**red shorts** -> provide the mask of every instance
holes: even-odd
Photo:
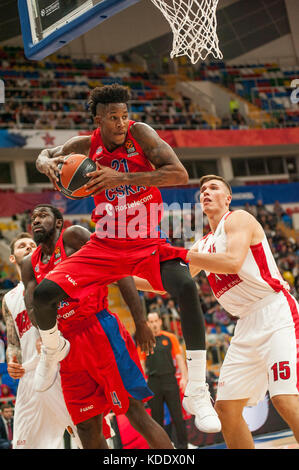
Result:
[[[116,415],[126,413],[129,406],[129,396],[142,401],[147,401],[154,395],[147,386],[135,344],[129,333],[116,315],[106,310],[102,311],[82,321],[77,331],[64,335],[70,342],[71,346],[69,354],[60,364],[61,383],[66,405],[74,423],[77,424],[99,414],[106,414],[112,410]]]
[[[70,297],[75,298],[81,290],[95,283],[99,285],[107,285],[125,276],[137,276],[148,280],[154,289],[160,291],[165,290],[162,284],[160,272],[160,263],[171,259],[180,258],[185,262],[188,250],[183,248],[175,247],[165,240],[160,238],[131,240],[100,239],[93,235],[90,240],[78,251],[64,260],[52,271],[47,274],[46,278],[58,284]]]

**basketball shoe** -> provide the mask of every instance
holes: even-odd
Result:
[[[193,382],[189,382],[186,388],[183,400],[183,406],[186,411],[191,414],[195,416],[195,424],[197,428],[201,431],[205,433],[215,433],[221,431],[221,423],[215,410],[212,404],[208,384],[201,386]]]
[[[35,372],[34,381],[34,387],[35,391],[42,392],[46,390],[52,386],[56,378],[59,368],[59,362],[63,360],[67,355],[70,349],[70,345],[69,341],[64,338],[60,335],[59,338],[59,344],[58,348],[54,350],[47,348],[44,346],[41,347],[41,352],[40,359]]]

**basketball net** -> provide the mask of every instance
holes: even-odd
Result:
[[[160,10],[168,22],[173,33],[173,43],[172,50],[170,54],[171,58],[187,55],[193,64],[197,63],[199,59],[205,60],[208,55],[212,54],[215,59],[222,59],[223,56],[219,48],[219,43],[216,31],[217,26],[216,13],[217,4],[219,0],[151,0],[156,7]]]

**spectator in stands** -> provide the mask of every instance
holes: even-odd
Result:
[[[230,126],[231,122],[229,116],[223,116],[221,119],[220,129],[230,129]]]
[[[1,405],[0,424],[0,449],[11,449],[12,447],[13,433],[13,409],[11,405],[6,403],[5,403]]]
[[[221,325],[224,327],[230,323],[230,319],[226,311],[218,304],[214,312],[213,316],[213,320],[216,325]]]
[[[37,129],[49,129],[51,128],[49,119],[48,118],[46,114],[42,114],[35,122],[34,128]]]
[[[12,277],[5,273],[5,270],[3,275],[3,271],[1,274],[0,283],[0,289],[7,290],[8,290],[14,287],[15,286],[15,282],[14,282]]]
[[[174,320],[179,320],[180,318],[180,316],[175,304],[174,300],[173,299],[169,299],[167,305],[167,310],[173,321]]]
[[[208,360],[212,360],[212,364],[219,364],[221,363],[220,356],[219,347],[217,339],[217,335],[211,331],[213,326],[209,325],[208,325],[206,329],[206,335],[207,355]]]
[[[238,122],[234,119],[233,119],[230,125],[230,129],[234,130],[235,129],[239,129],[239,127]]]
[[[213,364],[219,364],[223,362],[224,358],[230,342],[230,336],[227,329],[221,324],[217,324],[213,327],[209,326],[209,332],[207,335],[207,342],[210,347],[213,359]]]
[[[246,202],[244,208],[244,210],[250,213],[255,217],[256,217],[257,213],[256,207],[254,205],[250,205],[249,202]]]
[[[229,103],[229,108],[231,116],[232,116],[237,112],[239,111],[239,103],[234,96],[231,96]]]
[[[171,331],[171,318],[167,307],[164,302],[163,298],[161,296],[157,296],[155,305],[156,307],[155,311],[158,311],[162,320],[162,328],[167,331]]]
[[[276,216],[278,221],[279,220],[280,220],[282,216],[285,212],[283,208],[279,202],[280,201],[276,200],[273,206],[273,212]]]
[[[238,128],[241,129],[249,129],[248,123],[246,121],[244,117],[240,115],[240,119],[238,124]]]
[[[269,210],[267,209],[262,200],[263,199],[258,199],[256,205],[256,216],[259,221],[260,217],[269,215],[271,214]]]
[[[4,400],[12,405],[15,401],[15,396],[10,388],[7,384],[4,383],[0,385],[0,397],[2,400],[2,401]]]

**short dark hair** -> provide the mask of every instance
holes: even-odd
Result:
[[[12,408],[13,410],[13,405],[9,402],[5,403],[2,403],[1,406],[1,411],[2,411],[7,408]]]
[[[14,253],[15,243],[19,240],[24,238],[28,238],[33,239],[32,235],[30,233],[26,232],[22,232],[16,236],[11,242],[9,246],[10,246],[10,251],[13,256]]]
[[[50,204],[46,204],[47,203],[43,204],[39,204],[36,206],[35,206],[33,210],[36,210],[37,208],[46,207],[50,209],[56,220],[58,219],[63,221],[63,216],[61,212],[60,212],[58,208]]]
[[[129,88],[118,84],[113,84],[111,85],[106,85],[102,87],[97,87],[92,90],[90,94],[88,102],[89,110],[94,117],[97,113],[97,105],[100,104],[104,104],[104,105],[112,103],[126,103],[130,100],[131,96]]]
[[[200,189],[204,183],[209,181],[213,179],[221,181],[226,186],[230,193],[231,196],[232,194],[232,189],[230,185],[223,177],[211,174],[212,175],[205,175],[200,178],[199,183]]]

